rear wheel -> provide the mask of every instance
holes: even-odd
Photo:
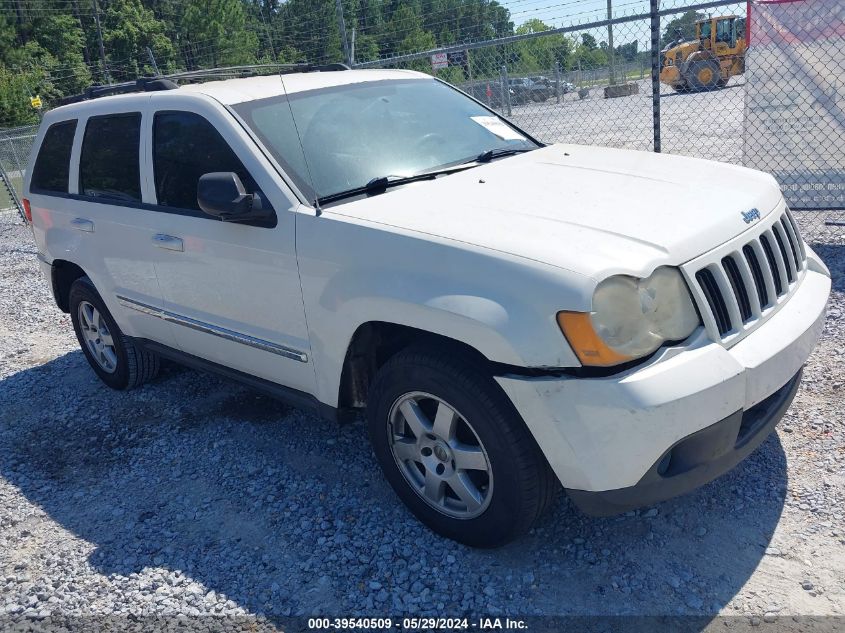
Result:
[[[704,59],[692,62],[689,67],[685,75],[686,82],[692,90],[699,91],[703,91],[715,89],[718,85],[721,78],[721,69],[718,63],[712,59]]]
[[[81,277],[72,284],[69,295],[69,307],[74,330],[82,350],[93,370],[103,382],[114,389],[122,390],[134,388],[155,377],[159,370],[159,356],[137,347],[130,338],[123,334],[88,277]]]
[[[370,437],[377,457],[388,481],[405,504],[421,521],[440,534],[471,546],[492,547],[506,543],[527,531],[550,503],[557,489],[557,482],[534,439],[506,396],[480,364],[452,353],[410,349],[397,354],[379,371],[370,393],[368,411]]]

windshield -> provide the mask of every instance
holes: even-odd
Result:
[[[412,175],[472,160],[487,150],[536,148],[537,144],[482,106],[444,83],[431,79],[411,79],[367,82],[302,92],[239,104],[233,107],[307,196],[321,198],[363,186],[376,178]]]

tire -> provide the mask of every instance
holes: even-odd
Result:
[[[535,441],[512,404],[481,363],[448,350],[430,351],[419,348],[410,348],[396,354],[378,372],[370,391],[367,413],[371,443],[385,476],[395,492],[417,518],[438,534],[473,547],[494,547],[502,545],[527,532],[552,501],[559,488],[557,481]],[[454,432],[449,434],[442,432],[448,425],[437,414],[445,405],[445,421],[453,414]],[[426,496],[430,477],[432,494]],[[415,425],[426,432],[414,431]]]
[[[721,77],[721,69],[718,63],[712,59],[705,59],[692,62],[687,70],[685,74],[685,80],[691,90],[698,92],[712,90],[717,87]]]
[[[108,386],[117,390],[126,390],[135,388],[155,377],[159,370],[159,358],[156,354],[142,349],[134,344],[130,338],[123,334],[88,277],[81,277],[72,284],[69,295],[69,306],[74,330],[83,353],[97,376]]]

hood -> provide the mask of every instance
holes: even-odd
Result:
[[[549,264],[600,279],[614,273],[647,274],[660,264],[679,265],[712,249],[752,227],[777,207],[783,198],[775,180],[767,174],[732,165],[679,156],[574,145],[553,145],[454,174],[329,208],[326,212],[454,240]],[[751,209],[759,210],[759,219],[747,213]]]

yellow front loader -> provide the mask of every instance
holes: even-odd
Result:
[[[724,86],[732,76],[744,74],[746,45],[745,19],[737,16],[723,16],[696,21],[696,40],[683,42],[680,37],[661,50],[661,64],[660,81],[679,92],[696,92],[710,90]]]

